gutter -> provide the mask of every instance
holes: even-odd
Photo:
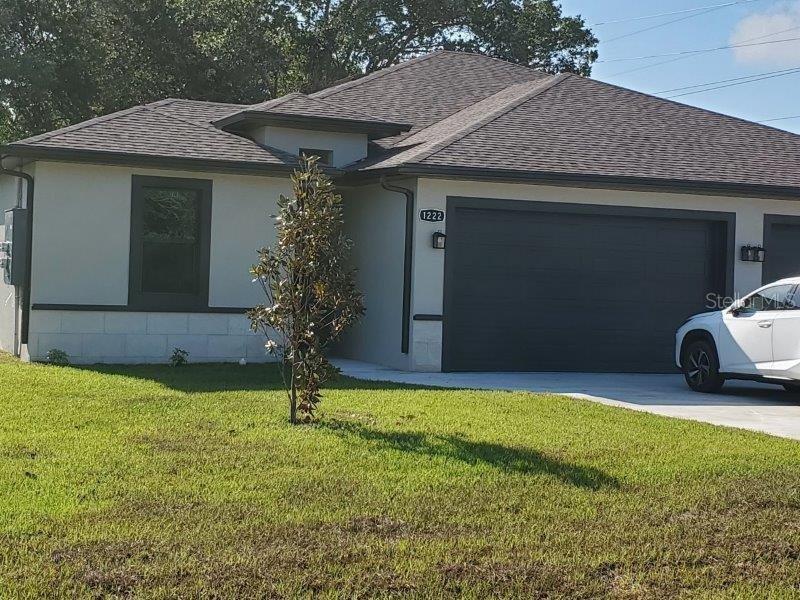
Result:
[[[27,232],[25,283],[23,290],[22,312],[20,330],[20,355],[21,353],[21,345],[28,345],[30,319],[32,279],[32,264],[34,197],[34,177],[27,173],[6,169],[2,167],[2,162],[5,157],[0,155],[0,174],[16,177],[25,180],[26,184],[26,203],[25,207],[28,211]]]
[[[415,196],[413,190],[388,183],[386,176],[382,176],[380,182],[382,188],[388,191],[404,194],[406,201],[406,207],[404,253],[404,266],[402,316],[401,352],[405,354],[409,354],[410,338],[410,325],[413,252],[413,236],[414,214]]]
[[[609,175],[527,171],[465,167],[454,167],[406,163],[400,166],[362,170],[348,170],[323,166],[323,172],[342,185],[360,185],[383,179],[388,176],[452,178],[479,181],[500,182],[652,192],[657,191],[672,193],[792,200],[800,200],[800,186],[756,184]],[[129,154],[113,152],[48,148],[12,144],[0,145],[0,152],[22,158],[113,165],[223,173],[237,173],[264,176],[288,175],[294,172],[296,165],[198,159],[142,154]]]
[[[800,186],[783,186],[760,184],[735,183],[643,177],[526,171],[414,164],[410,163],[397,167],[349,172],[341,180],[349,185],[361,185],[387,176],[424,177],[507,183],[525,183],[541,185],[650,192],[658,191],[668,193],[790,200],[800,201]]]
[[[215,160],[187,158],[148,154],[130,154],[115,152],[49,148],[9,144],[0,147],[0,152],[21,158],[69,162],[88,163],[96,165],[121,165],[135,167],[221,173],[231,173],[267,176],[291,175],[297,168],[297,164],[282,164],[243,162],[228,160]],[[322,167],[323,172],[333,178],[341,177],[343,170],[333,167]]]

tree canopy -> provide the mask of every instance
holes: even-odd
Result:
[[[597,56],[597,40],[580,17],[565,16],[555,0],[20,0],[4,0],[0,5],[0,141],[7,141],[60,127],[137,104],[172,97],[251,104],[292,91],[312,92],[343,78],[358,76],[436,49],[447,48],[477,52],[553,72],[569,71],[588,75]]]

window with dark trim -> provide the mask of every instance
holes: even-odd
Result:
[[[332,166],[333,162],[333,150],[329,150],[308,148],[300,148],[298,153],[302,156],[303,155],[310,157],[315,156],[319,157],[319,164],[322,166]]]
[[[142,310],[193,310],[207,308],[209,280],[212,182],[208,180],[133,176],[131,211],[131,240],[129,286],[129,307]]]

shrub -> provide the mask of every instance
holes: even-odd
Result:
[[[175,347],[170,358],[170,366],[175,367],[179,367],[188,364],[189,352],[182,349]]]
[[[68,353],[63,350],[54,348],[49,350],[46,356],[46,359],[48,363],[55,365],[65,366],[70,364],[69,357]]]

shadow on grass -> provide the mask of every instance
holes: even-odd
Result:
[[[96,365],[70,367],[90,372],[128,377],[154,382],[173,390],[189,393],[201,393],[235,391],[282,391],[282,380],[276,364],[250,364],[244,367],[230,363],[210,364],[192,364],[176,368],[163,365]],[[579,373],[573,385],[561,384],[557,386],[543,383],[541,392],[516,390],[525,393],[548,393],[559,394],[579,392],[645,406],[655,404],[695,406],[699,404],[718,406],[795,406],[800,395],[787,393],[778,387],[734,382],[728,385],[722,393],[700,398],[683,387],[683,383],[669,387],[659,384],[654,387],[646,382],[622,392],[616,389],[609,389],[609,384],[600,379],[600,388],[581,382]],[[416,390],[422,391],[475,390],[468,385],[448,387],[355,379],[343,375],[327,383],[325,390],[366,391]],[[573,381],[568,374],[563,376],[563,382]],[[493,390],[476,389],[488,393]]]
[[[95,373],[133,378],[154,382],[173,390],[190,393],[203,393],[229,391],[276,391],[284,389],[278,365],[272,364],[250,364],[245,366],[229,363],[209,363],[207,364],[191,364],[179,367],[172,367],[165,365],[100,365],[73,366],[69,368]],[[388,382],[361,381],[344,376],[340,376],[326,384],[326,389],[349,390],[372,390],[417,389],[442,390],[440,388],[430,387]]]
[[[595,468],[562,461],[527,448],[507,446],[493,442],[474,441],[462,436],[403,431],[381,431],[356,422],[328,418],[314,426],[342,437],[354,437],[388,449],[457,461],[476,466],[483,464],[505,472],[534,475],[549,474],[571,485],[589,489],[620,486],[618,480]],[[278,391],[284,389],[277,365],[196,364],[175,368],[163,365],[101,365],[73,367],[88,372],[133,378],[154,382],[174,390],[190,393],[202,393],[226,391]],[[427,388],[402,384],[365,381],[341,377],[329,384],[328,389],[347,390],[358,390],[429,389],[441,392],[441,388]]]
[[[317,424],[319,428],[328,430],[341,437],[353,437],[370,442],[384,448],[428,456],[460,461],[473,466],[484,464],[505,472],[533,475],[542,474],[551,475],[566,483],[579,487],[595,490],[606,487],[617,488],[621,486],[617,479],[593,467],[574,464],[549,457],[528,448],[507,446],[493,442],[475,441],[459,435],[430,434],[421,432],[382,431],[354,422],[331,419]]]
[[[232,391],[274,391],[283,389],[283,383],[277,366],[270,364],[255,364],[244,366],[226,363],[192,364],[179,367],[172,367],[165,365],[100,365],[76,366],[71,368],[100,374],[132,378],[156,383],[176,391],[191,393],[202,393]]]

